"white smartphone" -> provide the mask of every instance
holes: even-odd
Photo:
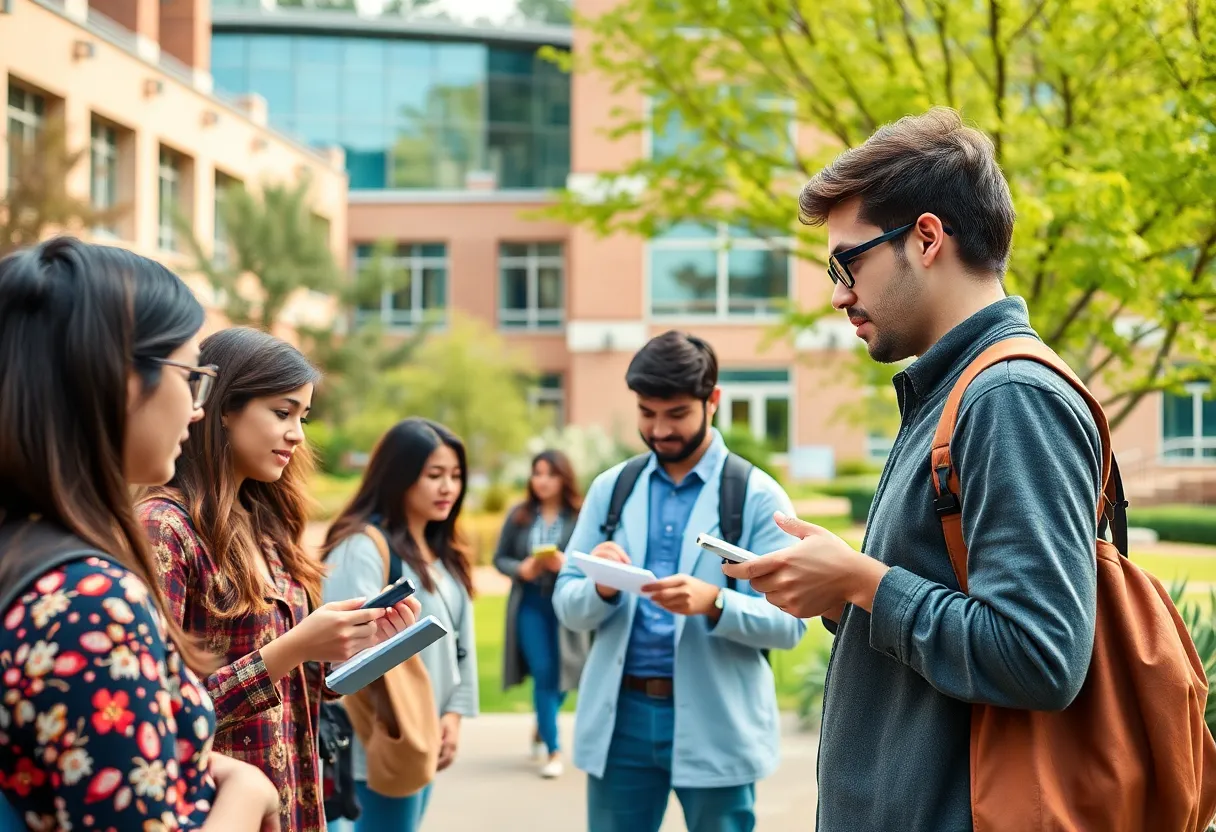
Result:
[[[702,532],[697,538],[697,544],[708,551],[713,553],[725,560],[736,563],[742,563],[757,559],[758,555]]]

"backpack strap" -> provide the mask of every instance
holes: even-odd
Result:
[[[614,535],[620,524],[623,507],[648,461],[650,455],[648,453],[636,456],[629,460],[619,473],[614,485],[604,522],[601,526],[601,531],[605,536],[605,540],[612,540]]]
[[[1086,402],[1097,425],[1102,445],[1102,494],[1097,507],[1097,518],[1103,529],[1109,521],[1116,544],[1125,556],[1127,543],[1126,506],[1122,485],[1113,457],[1108,423],[1101,406],[1072,369],[1053,351],[1038,339],[1018,337],[1001,341],[987,349],[966,368],[949,395],[934,435],[931,454],[931,478],[936,497],[934,505],[940,519],[954,571],[964,592],[967,588],[967,547],[962,534],[960,479],[951,458],[951,441],[965,390],[981,372],[999,363],[1021,359],[1035,361],[1054,370],[1072,385]]]
[[[370,538],[376,546],[384,563],[385,585],[391,584],[401,577],[401,570],[397,559],[393,558],[386,538],[381,530],[376,525],[369,523],[364,526],[364,533]],[[395,570],[397,574],[393,575]]]
[[[6,586],[0,589],[0,615],[4,614],[15,601],[28,590],[29,586],[41,576],[61,566],[90,557],[98,557],[116,565],[120,565],[108,555],[100,550],[84,548],[85,549],[70,549],[53,553],[34,562],[16,575],[10,576]]]
[[[753,464],[737,454],[728,453],[722,469],[719,494],[719,522],[721,538],[725,541],[737,546],[743,533],[743,517],[748,484]],[[733,590],[737,588],[737,579],[727,576],[726,588]]]

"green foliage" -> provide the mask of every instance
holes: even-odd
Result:
[[[551,213],[602,234],[621,231],[650,236],[672,222],[692,217],[796,234],[796,254],[822,264],[825,232],[797,226],[794,192],[843,148],[858,146],[880,125],[936,105],[949,105],[992,137],[1019,214],[1006,284],[1027,299],[1038,331],[1090,382],[1103,381],[1109,415],[1117,426],[1146,393],[1213,376],[1216,365],[1216,166],[1210,164],[1216,133],[1216,23],[1211,2],[1084,0],[1064,4],[1025,0],[985,4],[895,0],[771,3],[760,0],[625,0],[596,18],[576,21],[589,35],[578,55],[546,52],[559,65],[599,74],[613,90],[649,96],[649,109],[629,103],[612,111],[609,136],[636,143],[647,129],[679,142],[675,152],[636,160],[602,175],[597,197],[566,192]],[[828,310],[816,307],[789,315],[789,331],[808,326]],[[789,115],[800,125],[796,142],[789,137]]]
[[[217,195],[220,235],[226,244],[227,256],[211,257],[195,236],[189,219],[181,216],[175,218],[180,232],[188,241],[198,268],[226,298],[225,313],[235,324],[256,326],[269,332],[279,320],[288,302],[300,290],[331,292],[338,287],[340,273],[332,253],[327,229],[312,212],[310,198],[311,180],[305,175],[294,184],[265,182],[256,196],[242,184],[231,184]],[[255,278],[258,289],[255,297],[250,297],[244,282],[248,276]]]
[[[828,666],[833,642],[829,640],[816,645],[804,664],[799,668],[802,676],[797,705],[797,713],[803,729],[817,728],[822,716],[822,709]],[[817,622],[812,622],[812,626],[822,626]]]
[[[1208,506],[1172,505],[1134,509],[1129,511],[1129,526],[1153,529],[1161,540],[1185,543],[1216,545],[1216,507]]]
[[[723,433],[723,438],[728,449],[767,473],[779,483],[783,481],[783,472],[772,462],[773,450],[769,444],[762,440],[755,438],[748,428],[732,427],[732,429]]]
[[[847,479],[842,477],[822,487],[821,491],[830,496],[838,496],[848,499],[850,506],[850,516],[855,523],[864,524],[867,520],[869,511],[877,489],[877,478],[860,477],[855,479]]]
[[[456,315],[446,331],[432,335],[418,346],[410,364],[387,373],[365,410],[351,419],[350,430],[362,442],[379,435],[396,421],[407,416],[425,416],[446,425],[463,439],[468,449],[470,468],[498,476],[508,456],[522,446],[532,432],[532,420],[525,392],[532,369],[525,359],[511,351],[500,336],[465,318]]]
[[[883,467],[881,462],[868,459],[856,458],[858,459],[844,459],[836,464],[836,476],[843,478],[854,478],[880,475]]]
[[[514,455],[504,470],[504,480],[522,488],[531,474],[531,460],[542,451],[552,449],[562,451],[569,459],[576,475],[582,494],[586,492],[594,478],[604,471],[634,455],[638,452],[598,425],[580,425],[570,424],[560,428],[549,426],[526,442],[522,453]]]
[[[572,0],[518,0],[516,7],[516,13],[526,21],[556,25],[570,25],[572,16]]]
[[[1206,604],[1202,604],[1194,600],[1184,600],[1187,582],[1183,580],[1174,582],[1170,588],[1169,593],[1195,645],[1197,654],[1203,664],[1209,688],[1205,711],[1205,721],[1210,731],[1216,734],[1216,590],[1210,588]]]

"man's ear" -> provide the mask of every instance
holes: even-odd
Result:
[[[930,213],[924,213],[917,220],[911,236],[916,244],[916,256],[924,268],[930,267],[942,252],[947,236],[943,223],[937,215]]]

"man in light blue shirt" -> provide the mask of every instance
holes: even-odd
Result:
[[[579,688],[574,764],[588,773],[588,832],[658,832],[673,787],[682,805],[690,832],[750,832],[754,827],[755,782],[771,773],[777,765],[779,729],[773,675],[762,651],[793,648],[805,632],[804,622],[770,605],[744,582],[727,589],[720,559],[695,544],[701,531],[719,536],[719,483],[728,452],[720,434],[710,426],[719,402],[716,356],[707,342],[685,333],[668,332],[653,339],[634,356],[625,379],[637,397],[639,433],[652,452],[622,509],[621,524],[609,540],[602,529],[621,464],[598,476],[589,491],[567,550],[648,568],[658,577],[642,597],[595,584],[569,561],[559,575],[553,599],[556,614],[567,628],[596,633]],[[739,546],[763,555],[795,541],[774,523],[774,513],[793,514],[789,498],[771,476],[753,468],[748,479]]]

